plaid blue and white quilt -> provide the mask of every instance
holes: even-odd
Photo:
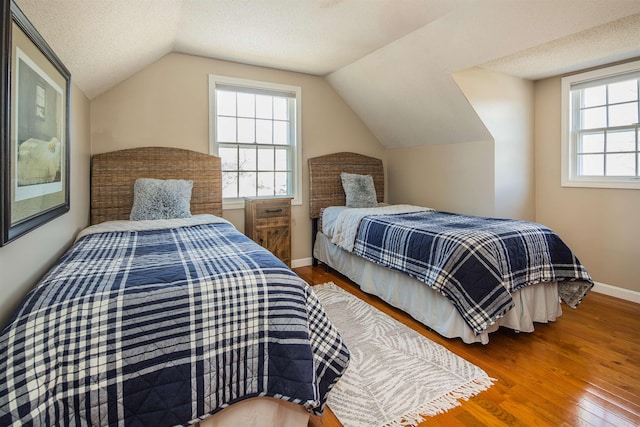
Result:
[[[353,247],[353,253],[376,263],[405,273],[427,284],[447,297],[477,335],[493,324],[515,305],[510,293],[525,286],[541,282],[559,282],[559,294],[566,303],[575,308],[593,285],[591,277],[570,249],[554,231],[540,224],[523,221],[469,216],[435,211],[402,214],[365,216],[361,219]]]
[[[310,412],[322,413],[328,392],[347,367],[350,354],[309,286],[270,253],[247,238],[228,223],[208,223],[160,230],[116,231],[81,236],[27,297],[0,336],[0,425],[137,425],[144,426],[189,425],[231,404],[251,397],[269,396],[304,405]]]

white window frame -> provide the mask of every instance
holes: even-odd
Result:
[[[251,89],[284,92],[294,94],[296,102],[294,130],[292,132],[293,138],[292,145],[294,153],[293,156],[291,187],[292,205],[302,205],[302,179],[301,175],[302,161],[302,134],[301,130],[302,116],[302,92],[301,87],[268,82],[245,79],[209,74],[209,153],[218,156],[218,143],[216,140],[216,86],[221,85],[243,87]],[[223,198],[223,209],[240,209],[244,208],[244,198],[240,197],[236,198]]]
[[[572,124],[574,120],[574,113],[571,90],[572,86],[600,80],[604,84],[619,77],[636,72],[640,72],[640,60],[565,77],[561,79],[561,114],[562,138],[561,167],[561,186],[566,187],[617,188],[624,189],[640,189],[640,178],[624,177],[577,176],[577,151],[576,147],[577,141],[573,134]],[[638,147],[638,131],[636,131],[636,150]]]

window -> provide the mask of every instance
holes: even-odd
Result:
[[[221,158],[224,208],[243,208],[242,198],[248,196],[292,196],[295,204],[300,202],[300,168],[301,158],[299,125],[301,114],[301,87],[296,87],[220,76],[210,75],[210,151]]]
[[[640,61],[629,63],[567,77],[562,79],[563,145],[562,186],[621,188],[640,188]]]

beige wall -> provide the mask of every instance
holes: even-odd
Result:
[[[474,68],[454,74],[454,79],[461,89],[494,139],[494,177],[495,205],[494,216],[533,221],[535,216],[534,183],[534,155],[533,132],[534,90],[533,82],[515,77],[478,68]]]
[[[492,141],[467,143],[429,145],[407,148],[397,148],[388,150],[388,163],[387,172],[389,203],[404,203],[429,207],[439,210],[476,215],[492,216],[494,212],[494,146]]]
[[[20,301],[41,277],[71,244],[77,232],[88,225],[89,195],[90,136],[89,125],[89,101],[80,89],[73,85],[71,94],[70,169],[70,212],[24,235],[0,249],[0,325],[4,325]]]
[[[390,201],[394,203],[407,203],[427,206],[442,210],[468,214],[533,220],[535,215],[534,186],[533,104],[533,83],[517,78],[476,68],[454,73],[454,79],[494,140],[467,143],[426,145],[408,148],[390,149],[388,155],[388,173]]]
[[[92,154],[127,148],[155,145],[179,147],[208,153],[209,142],[208,129],[208,75],[213,74],[299,86],[302,88],[302,120],[303,192],[302,205],[293,207],[292,258],[296,260],[311,257],[311,224],[308,218],[308,175],[306,162],[308,158],[339,151],[352,151],[385,159],[385,151],[379,142],[324,78],[301,74],[187,55],[171,53],[95,99],[91,103],[91,132]],[[243,210],[226,210],[223,215],[243,231]]]
[[[636,190],[579,188],[561,187],[561,80],[557,77],[535,82],[535,165],[536,187],[536,220],[554,229],[571,247],[590,273],[595,281],[640,292],[640,229],[638,222],[640,207],[640,191]]]

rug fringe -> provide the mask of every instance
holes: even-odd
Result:
[[[429,417],[446,412],[460,405],[460,400],[466,400],[484,391],[493,385],[496,379],[487,377],[478,378],[469,383],[462,385],[449,393],[420,406],[416,410],[383,424],[383,427],[415,427],[425,420]]]

